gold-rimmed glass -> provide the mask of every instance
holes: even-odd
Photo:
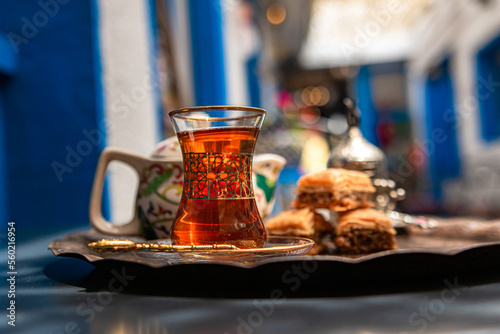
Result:
[[[183,194],[176,218],[172,226],[171,235],[173,244],[180,245],[232,244],[240,248],[249,248],[262,247],[266,240],[266,232],[255,203],[251,171],[253,154],[257,138],[266,113],[263,109],[235,106],[211,106],[187,108],[171,111],[169,115],[179,140],[183,154],[184,170]]]

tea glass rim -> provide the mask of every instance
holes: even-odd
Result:
[[[201,106],[182,108],[170,111],[169,113],[169,117],[173,117],[185,120],[201,121],[199,117],[190,117],[182,114],[193,112],[204,111],[243,111],[250,112],[253,114],[247,115],[232,116],[222,117],[213,117],[207,116],[202,120],[213,121],[223,121],[238,120],[257,117],[258,116],[266,115],[267,113],[265,109],[253,107],[243,106],[233,106],[224,105],[220,106]]]

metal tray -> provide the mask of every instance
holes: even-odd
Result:
[[[86,248],[89,242],[110,237],[91,230],[71,234],[59,240],[55,240],[48,246],[56,256],[79,258],[99,268],[114,269],[125,267],[136,276],[152,277],[189,282],[190,277],[211,277],[222,283],[225,277],[255,284],[257,282],[273,285],[294,282],[294,275],[298,275],[302,282],[307,275],[315,278],[309,281],[322,281],[322,285],[334,282],[378,281],[410,279],[414,280],[422,277],[454,275],[466,272],[470,273],[489,268],[500,268],[500,222],[482,221],[467,219],[440,220],[439,228],[424,230],[412,227],[397,235],[399,249],[358,256],[330,255],[269,257],[252,259],[209,257],[199,258],[187,257],[174,253],[95,253]],[[141,238],[130,238],[137,242],[141,242]]]

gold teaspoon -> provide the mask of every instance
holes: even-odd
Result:
[[[121,240],[115,239],[111,240],[107,239],[103,239],[99,241],[90,243],[86,247],[95,252],[125,252],[134,251],[157,252],[179,252],[200,251],[223,250],[238,250],[239,248],[233,245],[227,244],[199,245],[176,245],[153,243],[136,243],[130,240]]]

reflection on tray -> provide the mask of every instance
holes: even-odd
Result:
[[[99,254],[108,253],[119,253],[134,252],[138,255],[145,258],[151,257],[152,255],[156,258],[166,257],[176,253],[186,258],[194,258],[215,259],[219,260],[236,258],[248,262],[253,262],[267,258],[295,255],[304,255],[313,247],[314,241],[306,238],[294,237],[269,237],[264,247],[242,249],[230,244],[201,245],[181,246],[171,244],[171,240],[167,239],[150,242],[136,242],[125,239],[102,239],[98,241],[94,241],[87,244],[87,248],[91,251]]]
[[[307,239],[295,239],[291,249],[282,249],[278,252],[268,252],[262,249],[258,250],[245,251],[239,254],[227,254],[230,256],[212,256],[207,252],[200,252],[194,256],[183,256],[179,253],[153,253],[137,252],[115,253],[96,253],[87,248],[88,243],[110,237],[91,230],[71,234],[59,240],[55,240],[48,246],[56,256],[67,256],[80,258],[97,265],[99,261],[108,260],[125,262],[145,265],[154,268],[159,268],[183,264],[220,264],[246,268],[252,268],[267,263],[277,263],[285,261],[305,259],[316,259],[329,262],[361,263],[380,258],[398,255],[398,261],[404,261],[405,257],[413,257],[421,254],[447,256],[452,257],[458,254],[466,254],[474,250],[483,249],[486,257],[492,251],[497,258],[500,247],[500,222],[478,221],[472,221],[464,219],[454,219],[452,220],[441,220],[438,228],[430,230],[423,230],[418,228],[410,229],[408,234],[397,236],[399,249],[380,252],[368,255],[331,255],[299,256],[307,251],[311,245],[304,247]],[[286,238],[282,239],[274,237],[270,237],[269,247],[290,247],[290,239]],[[143,242],[142,238],[128,238],[138,242]]]

